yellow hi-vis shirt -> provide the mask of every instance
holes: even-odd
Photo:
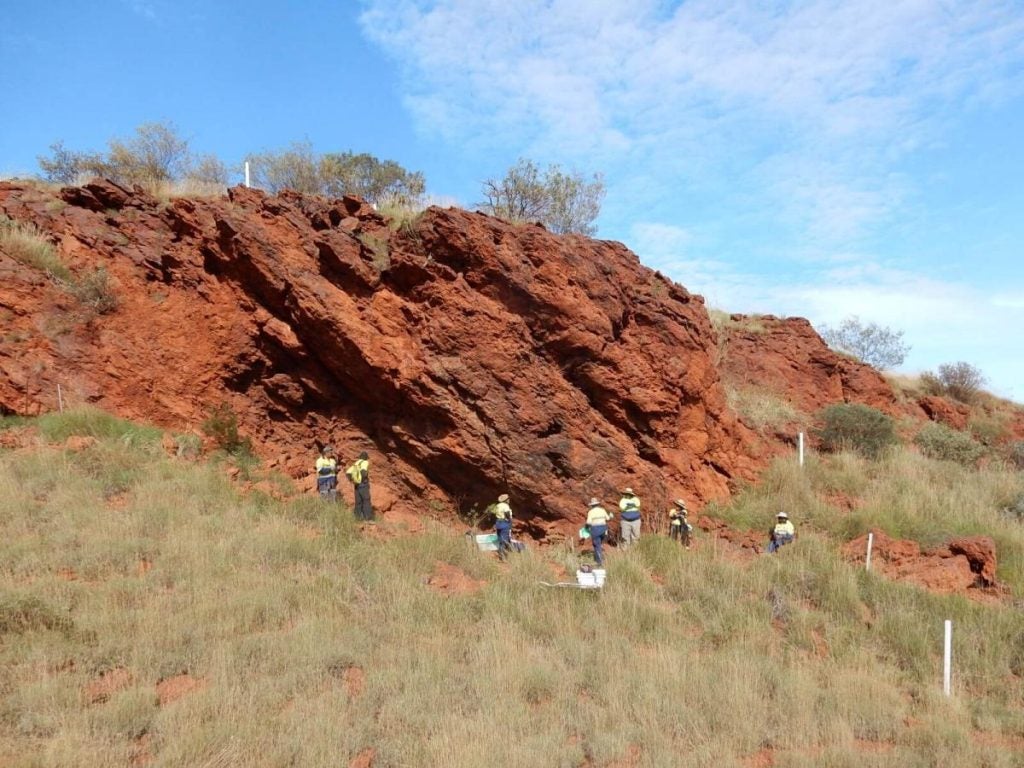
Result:
[[[603,507],[599,506],[589,508],[586,521],[587,525],[606,525],[612,517],[611,513],[607,512]]]
[[[641,507],[641,503],[639,498],[634,495],[632,496],[623,496],[619,503],[620,512],[634,511],[639,512]]]
[[[682,525],[686,518],[686,512],[673,507],[668,513],[671,526],[677,526]]]
[[[322,456],[317,458],[315,465],[318,476],[323,477],[335,475],[337,472],[337,461],[333,458],[326,458]]]
[[[493,509],[496,520],[512,520],[512,512],[509,504],[505,502],[498,502]]]
[[[773,531],[775,535],[784,535],[795,536],[795,529],[793,523],[787,519],[785,522],[777,523],[775,526]]]

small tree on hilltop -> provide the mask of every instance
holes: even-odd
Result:
[[[319,167],[324,193],[336,197],[348,194],[357,196],[375,204],[385,203],[407,205],[417,202],[426,189],[423,173],[408,171],[395,161],[379,159],[367,153],[356,154],[345,152],[338,154],[326,154],[320,159]]]
[[[189,140],[181,136],[174,124],[167,122],[150,122],[139,125],[132,136],[125,139],[109,139],[107,153],[74,151],[66,148],[62,141],[50,145],[50,155],[37,157],[43,177],[48,181],[67,184],[80,183],[84,178],[96,176],[105,177],[122,184],[138,184],[152,189],[189,179],[226,185],[228,173],[222,162],[213,155],[205,155],[197,159],[192,156]]]
[[[319,160],[309,142],[295,142],[286,150],[250,154],[245,159],[251,163],[254,185],[275,195],[286,188],[305,194],[321,194],[323,186],[320,175]]]
[[[921,375],[921,382],[929,393],[951,397],[966,404],[971,404],[976,401],[986,380],[981,371],[977,368],[965,362],[962,361],[950,364],[943,364],[938,366],[937,373],[926,372]]]
[[[903,342],[904,331],[898,331],[872,323],[865,324],[856,316],[850,316],[843,320],[837,328],[822,326],[821,335],[828,345],[837,351],[852,355],[862,361],[878,369],[886,369],[901,365],[911,347]]]
[[[488,179],[483,182],[484,201],[477,206],[486,213],[515,222],[540,221],[552,231],[559,234],[572,233],[592,235],[597,231],[594,222],[599,214],[605,191],[603,179],[600,174],[595,174],[589,182],[579,171],[564,172],[555,164],[542,171],[532,160],[521,159],[500,179]]]
[[[172,181],[183,178],[191,170],[191,157],[188,140],[180,136],[173,123],[152,123],[140,124],[135,131],[135,135],[124,141],[116,139],[110,140],[108,161],[119,181],[142,184],[146,183]]]

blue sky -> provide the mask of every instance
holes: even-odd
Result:
[[[808,316],[815,323],[836,323],[849,314],[904,330],[913,349],[903,369],[912,372],[963,359],[983,369],[995,391],[1024,401],[1024,5],[1018,0],[852,0],[828,2],[613,0],[366,0],[362,2],[210,2],[160,0],[5,2],[0,13],[0,78],[6,110],[0,129],[0,175],[34,171],[36,155],[57,139],[76,149],[97,149],[145,120],[173,120],[198,150],[236,161],[247,153],[308,139],[318,151],[364,150],[422,171],[435,198],[471,205],[479,199],[481,179],[500,174],[520,156],[605,174],[608,192],[599,224],[600,236],[625,242],[647,262],[726,310]]]

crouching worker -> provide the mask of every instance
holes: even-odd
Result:
[[[495,528],[498,539],[498,559],[504,560],[512,547],[511,537],[512,525],[512,513],[508,494],[501,494],[493,508],[493,513],[495,517]]]
[[[786,512],[780,512],[777,516],[777,521],[770,533],[771,538],[767,550],[768,553],[773,553],[784,545],[792,542],[795,538],[795,529],[793,523],[789,520]]]
[[[320,451],[320,455],[315,462],[317,489],[320,498],[330,501],[337,501],[337,460],[334,455],[333,448],[325,444]]]
[[[686,549],[690,549],[692,526],[688,521],[687,517],[688,513],[685,501],[681,499],[675,499],[673,508],[669,510],[668,514],[669,520],[669,534],[671,539],[679,541]]]
[[[599,566],[603,566],[603,543],[608,530],[608,523],[613,516],[602,507],[598,499],[591,498],[588,505],[588,511],[585,528],[589,532],[593,545],[595,560]]]

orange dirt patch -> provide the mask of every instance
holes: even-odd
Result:
[[[57,574],[58,578],[65,581],[75,581],[79,579],[78,575],[74,569],[69,567],[65,567],[58,569]]]
[[[145,558],[141,558],[137,565],[137,573],[139,576],[143,576],[151,570],[152,570],[154,563],[150,560]]]
[[[700,516],[695,523],[695,527],[710,534],[711,541],[707,543],[701,542],[701,547],[710,545],[715,552],[742,562],[748,561],[761,552],[766,544],[768,535],[753,531],[743,531],[732,528],[723,521],[706,516]]]
[[[346,692],[350,698],[357,698],[362,695],[365,689],[365,673],[359,666],[351,666],[346,668],[342,676],[342,679]]]
[[[961,594],[976,600],[986,602],[999,601],[1007,595],[1006,588],[995,579],[996,561],[995,545],[991,537],[981,536],[955,538],[940,547],[923,550],[917,542],[893,539],[880,530],[873,532],[872,568],[888,578],[911,583],[940,594]],[[863,564],[866,558],[867,535],[852,540],[842,547],[843,555],[850,561]]]
[[[323,535],[323,531],[315,527],[309,526],[305,527],[299,527],[298,534],[299,538],[306,540],[315,540],[319,538]]]
[[[838,508],[847,513],[862,506],[860,500],[848,494],[838,491],[834,491],[824,496],[824,501],[831,506]]]
[[[623,757],[608,764],[608,768],[635,768],[640,765],[643,751],[641,746],[637,744],[630,744]]]
[[[84,693],[89,704],[97,704],[107,702],[113,694],[132,685],[133,677],[129,670],[122,668],[116,668],[103,673],[85,687]]]
[[[160,680],[156,685],[156,690],[160,707],[173,702],[188,694],[206,688],[206,682],[205,678],[196,678],[186,673]]]
[[[812,641],[814,645],[817,656],[823,659],[828,657],[829,653],[829,647],[825,638],[818,629],[812,629],[811,634]]]
[[[976,731],[972,733],[972,738],[979,746],[993,747],[1012,750],[1016,751],[1020,753],[1024,753],[1024,736],[1000,734],[988,732]]]
[[[484,586],[486,582],[474,579],[470,577],[457,567],[442,561],[436,561],[433,575],[428,578],[427,584],[435,590],[445,594],[467,594],[476,592]]]
[[[770,747],[765,747],[756,753],[741,760],[742,765],[746,768],[770,768],[775,765],[774,752]]]
[[[896,746],[890,742],[875,741],[866,739],[856,739],[854,743],[854,749],[859,752],[869,754],[884,754],[892,751]]]
[[[349,763],[348,768],[372,768],[376,757],[376,752],[374,748],[370,747],[365,749],[355,756]]]
[[[64,444],[64,449],[73,452],[79,452],[95,446],[98,442],[95,437],[87,436],[83,436],[73,435],[68,437]]]
[[[129,765],[134,767],[150,765],[154,759],[150,749],[151,743],[151,736],[147,732],[135,740],[131,748],[129,758]]]

